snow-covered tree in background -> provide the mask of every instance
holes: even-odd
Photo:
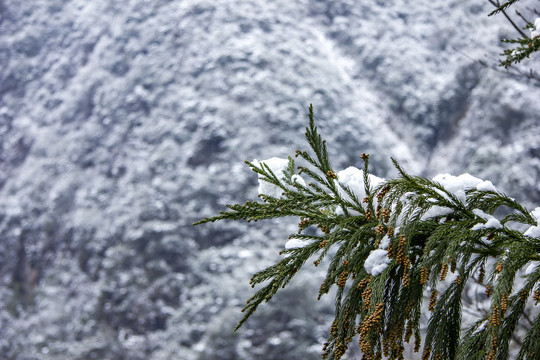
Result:
[[[485,52],[498,70],[499,38],[515,38],[502,13],[488,19],[487,14],[495,8],[485,0],[401,0],[366,2],[351,0],[320,1],[252,0],[209,1],[201,0],[111,2],[104,0],[39,0],[31,1],[0,1],[0,314],[0,358],[58,360],[86,359],[195,360],[212,359],[317,360],[334,315],[333,293],[318,300],[313,294],[324,279],[326,266],[306,266],[288,286],[255,312],[239,331],[230,334],[249,295],[248,276],[278,260],[285,235],[294,232],[295,219],[277,219],[258,223],[226,222],[191,228],[191,223],[221,211],[224,204],[256,199],[257,179],[241,161],[293,154],[306,121],[303,115],[309,102],[314,102],[320,132],[326,133],[334,169],[358,166],[360,152],[370,153],[370,171],[388,179],[396,172],[389,157],[394,155],[408,172],[431,177],[440,172],[468,172],[489,180],[533,210],[540,201],[540,189],[537,185],[540,149],[540,87],[481,67],[462,53],[479,60]],[[360,359],[359,347],[352,347],[343,358]],[[517,5],[538,5],[538,0],[524,0]],[[535,13],[523,11],[524,16],[534,23]]]

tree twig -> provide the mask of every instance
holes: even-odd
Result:
[[[515,10],[515,12],[521,19],[527,23],[530,23],[530,21],[529,21],[517,10]]]
[[[508,15],[505,10],[501,10],[501,11],[507,19],[512,25],[523,37],[528,39],[529,38],[515,23]],[[492,0],[488,0],[492,5],[498,8],[500,7],[500,5],[499,1],[496,2]]]
[[[517,67],[513,67],[502,70],[500,67],[488,62],[488,61],[481,59],[476,59],[470,56],[456,47],[452,47],[454,51],[458,52],[460,54],[470,60],[478,63],[482,66],[500,73],[515,79],[521,79],[525,78],[534,82],[530,83],[535,86],[540,86],[540,75],[532,69],[528,69],[528,71],[518,69]]]

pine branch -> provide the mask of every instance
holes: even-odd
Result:
[[[261,303],[268,301],[282,288],[286,286],[310,258],[317,267],[324,258],[332,254],[324,280],[319,290],[319,298],[335,286],[335,317],[324,349],[323,358],[338,360],[343,356],[355,336],[359,334],[359,346],[366,359],[403,357],[404,344],[414,336],[415,350],[420,350],[421,340],[420,323],[423,299],[428,290],[432,291],[429,307],[430,313],[422,359],[505,359],[508,355],[510,342],[525,312],[528,297],[532,291],[540,300],[540,265],[526,276],[520,289],[513,290],[515,280],[527,263],[540,260],[540,240],[508,226],[515,223],[537,227],[537,219],[519,203],[502,193],[468,188],[458,195],[440,183],[422,177],[410,175],[392,158],[400,177],[388,180],[373,188],[370,182],[369,157],[363,153],[364,166],[362,182],[364,199],[360,200],[354,188],[341,183],[339,177],[331,167],[325,142],[319,134],[315,122],[311,105],[306,136],[311,151],[297,151],[297,155],[306,161],[308,165],[299,167],[300,173],[314,180],[307,185],[293,181],[296,169],[292,157],[280,175],[263,162],[258,165],[247,162],[262,182],[270,183],[282,192],[280,199],[261,193],[262,202],[228,205],[229,210],[195,223],[199,224],[221,220],[245,220],[250,221],[291,216],[300,218],[297,233],[289,235],[289,239],[299,240],[302,246],[285,249],[280,253],[286,256],[275,264],[255,274],[251,281],[252,286],[265,283],[248,301],[238,328],[253,314]],[[491,264],[486,287],[491,296],[490,311],[460,337],[462,294],[474,273],[482,274],[473,281],[482,283],[487,264]],[[540,332],[539,321],[536,317],[521,346],[521,358],[531,358],[538,347],[533,340]],[[509,214],[499,221],[493,215],[502,207]],[[449,271],[455,274],[455,280],[450,285],[443,283]],[[306,228],[319,228],[322,234],[305,233]]]
[[[512,5],[512,3],[519,1],[520,0],[514,0],[511,4],[510,1],[506,3],[501,6],[498,0],[497,2],[496,2],[492,0],[487,0],[498,9],[489,14],[489,16],[491,16],[499,12],[502,12],[505,17],[511,24],[518,33],[524,38],[528,38],[528,37],[515,23],[508,15],[505,10],[508,7]]]
[[[497,8],[490,13],[489,12],[488,16],[492,16],[507,9],[509,7],[518,2],[520,0],[509,0],[501,5],[497,4],[494,4]],[[494,3],[491,1],[490,1],[490,2]]]
[[[504,50],[504,51],[501,55],[507,57],[501,61],[501,66],[507,68],[514,64],[520,63],[523,60],[530,57],[531,54],[540,50],[540,37],[537,36],[531,39],[527,37],[523,37],[516,39],[512,39],[502,40],[504,42],[517,45],[513,48]]]

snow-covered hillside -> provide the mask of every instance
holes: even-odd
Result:
[[[119,2],[100,0],[0,0],[0,359],[284,359],[317,359],[331,309],[331,299],[317,303],[315,294],[321,280],[317,274],[305,274],[236,333],[231,331],[240,317],[238,310],[251,292],[248,283],[251,274],[276,258],[290,228],[282,224],[220,224],[192,227],[193,222],[224,209],[224,204],[256,198],[257,179],[242,161],[289,155],[302,146],[307,107],[311,102],[338,169],[360,164],[359,153],[370,153],[375,174],[386,177],[395,174],[389,156],[393,156],[411,173],[431,176],[439,172],[470,173],[493,182],[510,195],[529,203],[540,203],[540,86],[480,66],[474,58],[497,62],[501,37],[514,34],[502,16],[487,18],[491,6],[487,1],[429,0],[356,1],[278,0],[127,0]],[[538,63],[538,55],[526,64]]]

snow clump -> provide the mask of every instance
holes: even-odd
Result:
[[[490,228],[496,229],[500,229],[503,227],[499,220],[494,217],[495,216],[490,215],[479,209],[475,209],[474,208],[473,213],[482,219],[487,221],[484,223],[478,223],[474,225],[471,229],[472,231]]]
[[[303,240],[294,238],[289,240],[288,240],[285,245],[285,249],[290,250],[288,249],[300,248],[304,247],[313,243],[316,240]]]
[[[534,23],[534,28],[531,28],[531,38],[533,38],[537,36],[540,36],[540,18],[536,18],[535,22]]]
[[[284,171],[288,168],[289,159],[285,159],[276,157],[271,158],[260,162],[256,160],[256,159],[252,161],[253,165],[262,168],[263,163],[270,168],[270,169],[276,176],[278,180],[282,181],[285,177]],[[261,195],[265,195],[277,198],[282,197],[283,189],[275,185],[268,182],[263,179],[263,175],[258,174],[258,180],[259,184],[258,189],[258,193]]]
[[[253,165],[262,169],[262,164],[267,165],[281,183],[286,178],[285,172],[288,168],[290,160],[276,157],[272,157],[272,158],[258,162],[255,158],[252,162]],[[259,181],[258,191],[259,195],[265,195],[277,198],[283,197],[283,189],[265,180],[263,175],[258,174],[258,183]],[[299,175],[296,174],[291,176],[291,182],[299,184],[305,187],[307,186],[303,178]],[[290,186],[286,186],[291,190],[294,189]]]
[[[352,201],[343,188],[344,187],[348,187],[351,191],[358,199],[361,202],[366,195],[364,184],[364,176],[363,171],[353,166],[351,166],[346,169],[338,172],[337,174],[338,184],[338,188],[340,196],[348,200],[348,201]],[[376,187],[386,180],[371,174],[368,175],[371,188],[372,187]]]
[[[532,226],[527,229],[524,234],[524,235],[536,238],[540,238],[540,226],[536,225],[538,226]],[[537,220],[537,224],[540,220],[540,207],[536,207],[531,213],[531,215]]]
[[[422,220],[430,219],[430,218],[442,216],[451,214],[452,213],[452,209],[446,207],[438,206],[432,206],[429,210],[425,212],[426,213],[422,216]]]
[[[540,267],[540,261],[532,261],[525,270],[524,273],[525,276],[532,274],[536,269],[539,265]]]
[[[483,181],[477,185],[476,184],[476,189],[479,191],[490,191],[497,192],[497,188],[493,185],[491,181],[486,180],[484,181]]]
[[[381,249],[386,250],[390,244],[391,240],[388,236],[389,235],[385,235],[381,240],[379,247],[379,249]],[[396,232],[399,232],[399,228],[398,229],[397,227]]]
[[[304,187],[306,187],[306,184],[303,178],[299,175],[296,174],[291,177],[291,181],[293,184],[295,183],[299,184]]]
[[[364,267],[367,273],[371,274],[372,276],[376,276],[382,273],[386,269],[388,265],[391,261],[388,257],[388,251],[381,249],[377,249],[372,251],[366,259],[364,263]]]
[[[485,229],[489,228],[500,229],[502,228],[502,224],[499,221],[499,220],[493,217],[489,218],[484,224],[480,223],[477,224],[472,227],[471,230],[478,230]]]
[[[432,180],[440,184],[449,192],[456,196],[458,200],[465,204],[466,201],[466,190],[470,190],[475,189],[479,191],[492,191],[496,192],[497,188],[493,185],[491,181],[483,180],[466,173],[457,176],[446,174],[439,174],[432,178]],[[432,206],[421,218],[426,219],[434,217],[448,215],[453,211],[449,208],[438,206]],[[489,224],[481,224],[490,227],[498,228],[502,227],[495,218]],[[443,197],[448,198],[447,194],[441,191],[435,190]],[[483,218],[489,221],[490,218],[485,217]]]
[[[466,195],[465,190],[477,188],[478,184],[485,188],[490,185],[484,184],[483,180],[475,177],[467,173],[465,173],[458,176],[454,176],[449,174],[439,174],[435,176],[432,180],[439,183],[449,192],[455,195],[461,202],[465,203],[466,199]]]

